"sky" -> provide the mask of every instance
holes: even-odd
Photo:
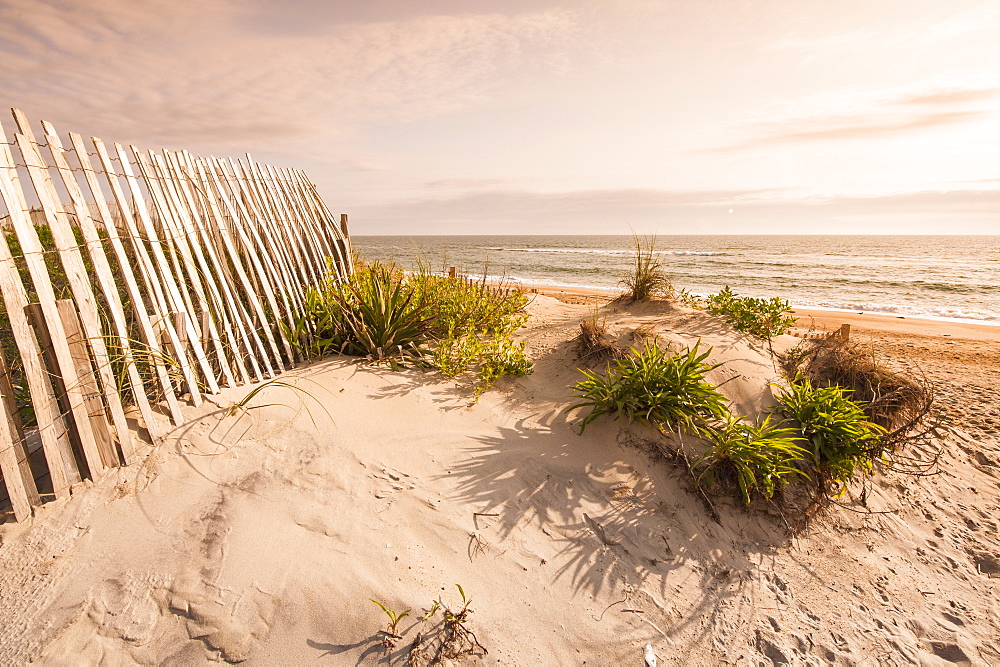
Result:
[[[149,148],[187,149],[203,155],[240,156],[305,170],[335,213],[349,213],[352,234],[787,234],[1000,234],[1000,3],[963,0],[602,0],[0,0],[0,106],[21,108],[31,119],[52,121],[58,129]],[[0,121],[11,135],[10,115]]]

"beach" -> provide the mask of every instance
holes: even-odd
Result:
[[[71,498],[45,504],[29,522],[1,525],[0,662],[197,664],[220,661],[254,664],[430,664],[444,622],[433,600],[455,611],[463,605],[457,583],[471,599],[468,626],[479,643],[456,661],[465,664],[642,664],[647,644],[661,664],[870,663],[875,661],[988,664],[999,661],[996,600],[1000,574],[1000,441],[993,426],[995,381],[988,381],[995,340],[984,331],[959,337],[957,331],[867,319],[852,319],[852,340],[868,341],[900,363],[919,359],[928,376],[941,377],[941,404],[967,421],[948,420],[912,456],[939,459],[933,475],[917,477],[887,470],[875,475],[861,502],[856,490],[792,533],[780,513],[716,495],[712,517],[682,468],[648,449],[654,434],[601,417],[581,437],[568,386],[580,378],[574,338],[594,307],[536,295],[527,308],[531,316],[520,335],[535,366],[533,375],[503,381],[476,401],[469,386],[413,369],[396,371],[337,356],[290,372],[243,406],[249,387],[232,387],[185,413],[190,419],[160,445],[143,451],[144,462],[78,487]],[[599,306],[612,331],[626,338],[639,329],[675,346],[702,343],[723,366],[710,377],[746,415],[766,408],[778,372],[767,346],[748,339],[703,312],[658,303]],[[398,612],[412,610],[399,627],[400,640],[388,653],[382,644],[387,617],[369,597]],[[787,350],[803,339],[782,335],[773,344]]]
[[[590,2],[107,2],[7,2],[0,7],[0,87],[11,107],[0,131],[0,665],[543,667],[1000,666],[1000,48],[1000,2],[901,3]]]

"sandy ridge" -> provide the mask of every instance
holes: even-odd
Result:
[[[294,371],[322,405],[295,392],[276,388],[261,395],[266,407],[228,418],[224,409],[247,391],[232,388],[201,408],[139,467],[118,470],[98,484],[43,508],[30,523],[1,525],[0,663],[196,664],[221,660],[268,664],[399,662],[418,630],[434,635],[434,624],[405,623],[404,643],[387,659],[375,635],[386,619],[366,598],[418,613],[438,597],[454,603],[459,582],[474,598],[470,625],[490,654],[468,658],[481,664],[639,664],[649,642],[663,664],[999,662],[1000,442],[991,431],[949,425],[927,449],[943,448],[941,473],[920,479],[887,472],[869,491],[869,513],[835,508],[802,534],[789,538],[779,517],[717,501],[722,525],[712,522],[681,470],[643,454],[641,431],[629,436],[603,418],[578,437],[566,387],[579,376],[572,339],[588,307],[537,297],[524,337],[537,372],[503,384],[472,405],[470,390],[417,372],[393,372],[336,359]],[[606,310],[610,327],[624,335],[642,324],[680,345],[702,338],[726,364],[727,391],[744,412],[766,408],[774,364],[765,350],[702,313],[666,307]],[[881,344],[905,357],[909,338]],[[980,395],[988,417],[996,403]],[[968,390],[959,373],[947,381]]]

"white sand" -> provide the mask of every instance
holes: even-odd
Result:
[[[231,388],[205,405],[142,465],[115,471],[96,486],[81,488],[70,499],[45,505],[28,523],[0,525],[0,664],[198,663],[223,660],[263,664],[401,663],[418,630],[434,639],[442,614],[421,625],[419,617],[437,597],[454,608],[460,583],[473,599],[468,626],[490,653],[465,658],[470,664],[642,664],[647,642],[663,664],[772,663],[1000,663],[1000,536],[1000,445],[946,432],[941,474],[917,479],[892,473],[880,476],[867,502],[874,515],[834,508],[798,537],[788,538],[780,517],[745,511],[732,501],[716,499],[722,525],[713,522],[680,469],[624,443],[619,424],[602,417],[577,436],[568,385],[579,378],[572,340],[589,308],[537,297],[525,338],[537,372],[526,378],[504,381],[473,406],[469,389],[417,371],[395,372],[334,359],[286,374],[317,400],[277,387],[261,393],[248,413],[226,417],[224,409],[249,391]],[[670,341],[715,346],[713,359],[728,362],[711,376],[745,413],[754,414],[771,403],[767,382],[777,376],[765,346],[748,342],[705,314],[649,306],[608,315],[612,330],[624,332],[645,324]],[[414,612],[401,623],[405,638],[387,659],[376,635],[387,619],[367,598]]]

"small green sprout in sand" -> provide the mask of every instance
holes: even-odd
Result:
[[[441,607],[441,603],[435,599],[430,609],[421,617],[421,622],[425,622],[429,620]]]
[[[479,642],[475,634],[465,625],[468,615],[474,611],[470,608],[471,598],[467,597],[461,585],[455,584],[462,598],[462,607],[456,611],[452,611],[441,600],[437,601],[443,609],[444,619],[443,635],[440,650],[442,656],[451,659],[455,659],[474,652],[477,648],[485,654],[489,651]]]
[[[389,619],[389,623],[386,629],[381,631],[383,635],[382,642],[383,646],[388,650],[393,649],[402,637],[398,632],[398,625],[401,620],[411,613],[410,609],[399,613],[388,607],[379,601],[369,598],[369,600],[379,607],[385,613]]]

